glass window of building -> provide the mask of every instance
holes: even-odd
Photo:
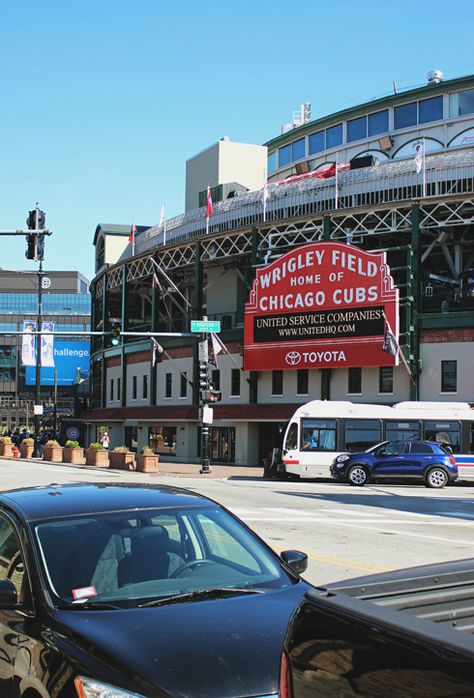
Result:
[[[347,121],[347,142],[350,142],[365,138],[367,137],[367,116],[363,116],[358,118]]]
[[[165,397],[167,398],[171,398],[172,396],[172,374],[170,373],[166,373],[165,376]]]
[[[361,452],[382,441],[382,426],[380,421],[376,420],[347,420],[345,426],[345,448],[351,452]]]
[[[342,144],[342,123],[337,125],[326,129],[326,148],[329,149],[338,146]]]
[[[170,426],[155,426],[149,428],[149,445],[152,449],[154,453],[161,454],[168,456],[176,456],[176,437],[177,431],[176,427]]]
[[[280,168],[287,165],[291,163],[291,144],[289,144],[280,148],[279,149],[279,166]]]
[[[121,377],[117,378],[117,400],[121,400]]]
[[[180,375],[180,397],[183,398],[187,397],[187,373],[183,371]]]
[[[240,396],[240,369],[231,369],[231,396]]]
[[[110,401],[113,401],[114,399],[114,381],[113,377],[110,381]]]
[[[309,374],[308,369],[298,369],[297,372],[297,395],[308,395],[309,383]]]
[[[394,128],[399,129],[415,125],[417,124],[417,102],[410,103],[394,107]]]
[[[393,394],[393,366],[385,366],[379,368],[379,393],[384,393]]]
[[[305,138],[302,138],[292,143],[292,161],[298,160],[304,158],[306,154],[305,149]]]
[[[451,94],[449,98],[449,112],[450,118],[453,118],[474,113],[474,89],[473,89]]]
[[[275,151],[273,152],[268,154],[268,158],[267,163],[268,173],[270,173],[276,170],[277,168],[277,152]]]
[[[283,370],[272,370],[272,395],[279,395],[277,396],[283,395]]]
[[[132,378],[132,399],[135,400],[137,399],[137,377],[135,374]]]
[[[445,360],[441,362],[441,392],[445,392],[452,393],[457,392],[457,360]]]
[[[443,100],[442,96],[431,98],[419,101],[419,124],[443,119]]]
[[[368,115],[368,135],[372,136],[384,133],[389,130],[389,115],[388,110],[383,110]]]
[[[324,130],[314,133],[309,136],[309,154],[315,154],[321,152],[325,150],[325,131]]]
[[[144,374],[142,377],[142,399],[147,399],[148,397],[148,374]]]
[[[362,368],[357,367],[353,367],[348,369],[348,394],[361,394],[362,390]]]
[[[220,390],[220,370],[218,369],[214,369],[216,370],[212,370],[211,376],[211,380],[213,388],[216,390]]]

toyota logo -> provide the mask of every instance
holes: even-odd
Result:
[[[301,355],[299,352],[295,351],[291,351],[286,354],[285,359],[287,364],[291,366],[295,366],[299,364],[301,360]]]

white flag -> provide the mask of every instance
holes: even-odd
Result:
[[[160,216],[159,225],[160,227],[164,225],[165,219],[165,203],[163,203],[163,205],[161,209]]]
[[[424,155],[424,143],[417,143],[415,146],[415,156],[414,160],[417,173],[420,173],[423,167]]]
[[[217,358],[217,354],[222,351],[222,348],[217,337],[215,333],[210,333],[209,337],[208,358],[208,363],[214,365],[218,369]]]
[[[46,367],[55,367],[54,358],[54,335],[53,335],[55,324],[54,322],[44,321],[41,325],[41,332],[46,334],[41,334],[41,350],[40,354],[41,358],[41,366]]]
[[[263,206],[263,222],[266,222],[266,214],[267,202],[269,194],[268,188],[268,184],[266,181],[263,188],[262,198]]]
[[[32,333],[36,331],[37,326],[35,321],[24,321],[23,323],[22,348],[21,357],[23,366],[36,366],[35,336]]]

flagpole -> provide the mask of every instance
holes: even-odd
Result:
[[[265,224],[266,220],[266,204],[268,192],[267,187],[267,172],[265,168],[263,171],[263,178],[264,182],[263,187],[263,221]]]
[[[134,256],[135,248],[135,219],[133,215],[132,220],[132,257]]]
[[[335,174],[335,210],[339,209],[338,208],[338,153],[336,153]]]
[[[423,198],[427,197],[426,196],[426,168],[425,147],[425,138],[424,136],[422,140],[423,154],[423,163],[422,180]]]

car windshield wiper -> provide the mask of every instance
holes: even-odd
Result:
[[[212,598],[210,599],[233,595],[246,594],[260,594],[265,592],[262,590],[243,588],[216,588],[212,589],[207,589],[183,593],[153,600],[137,606],[140,608],[164,605],[168,605],[178,603],[197,600],[205,598]]]
[[[92,601],[88,600],[86,601],[73,603],[65,608],[77,610],[122,610],[123,607],[104,602]]]

